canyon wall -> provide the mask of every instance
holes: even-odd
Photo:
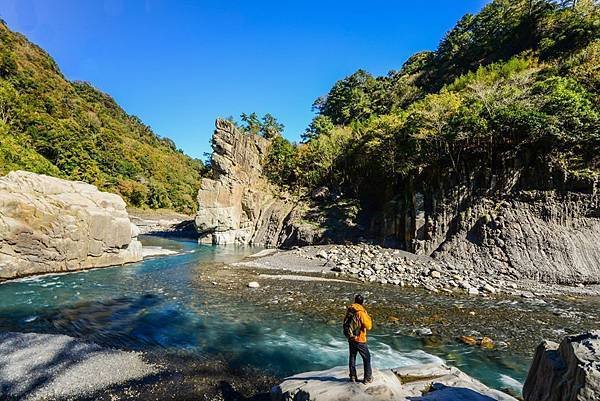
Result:
[[[473,270],[489,274],[496,272],[508,273],[517,278],[526,278],[544,282],[569,284],[584,283],[597,283],[600,279],[600,196],[570,192],[564,193],[553,191],[520,191],[509,196],[493,199],[483,198],[462,215],[456,231],[445,239],[433,252],[433,256],[458,264],[471,266]]]
[[[448,169],[441,171],[425,171],[403,183],[401,193],[388,206],[375,229],[380,236],[397,239],[400,246],[414,253],[428,255],[490,275],[500,272],[512,275],[516,279],[525,278],[551,283],[571,284],[600,282],[600,195],[593,180],[571,177],[539,160],[529,161],[527,154],[512,158],[507,158],[493,170],[477,167],[476,161],[470,164],[465,162],[459,174]]]
[[[137,228],[130,221],[123,200],[117,195],[99,191],[95,186],[79,182],[74,182],[23,171],[16,171],[0,178],[0,281],[34,274],[62,272],[134,262],[142,260],[142,245],[137,239]]]

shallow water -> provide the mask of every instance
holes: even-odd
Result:
[[[168,247],[182,253],[176,256],[160,257],[125,266],[58,275],[47,275],[0,284],[0,331],[16,331],[66,334],[108,346],[146,351],[159,350],[185,352],[202,359],[223,358],[233,367],[250,365],[280,377],[307,370],[323,369],[346,364],[347,346],[337,325],[288,308],[266,307],[230,291],[216,291],[217,285],[202,275],[219,263],[233,262],[255,252],[256,248],[205,246],[192,242],[145,238],[146,243]],[[394,334],[393,328],[383,326],[371,334],[370,345],[375,366],[382,368],[443,360],[460,368],[493,387],[518,389],[524,379],[529,361],[525,356],[501,350],[489,351],[452,342],[432,347],[415,337]],[[451,301],[435,297],[437,303]]]

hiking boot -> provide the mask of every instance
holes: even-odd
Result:
[[[369,384],[373,382],[373,378],[371,377],[369,378],[365,378],[363,382],[365,384]]]

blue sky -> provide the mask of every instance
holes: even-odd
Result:
[[[378,75],[400,67],[410,55],[420,50],[435,49],[443,36],[463,14],[480,10],[486,0],[379,1],[281,0],[277,1],[73,0],[1,0],[0,15],[11,29],[22,33],[51,54],[69,79],[85,80],[114,97],[128,113],[137,115],[159,135],[171,137],[188,155],[201,158],[210,150],[209,142],[216,116],[238,116],[243,112],[272,113],[286,126],[285,137],[297,141],[313,116],[311,105],[315,98],[326,93],[334,82],[361,68]]]

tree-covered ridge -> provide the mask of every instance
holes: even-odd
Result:
[[[304,135],[305,142],[295,147],[288,143],[272,148],[271,160],[279,161],[279,170],[271,173],[272,179],[292,187],[303,188],[327,185],[351,196],[368,201],[390,199],[407,181],[429,168],[463,174],[469,169],[494,170],[508,159],[524,153],[567,175],[584,180],[598,180],[600,176],[600,8],[596,2],[588,0],[557,2],[546,0],[494,0],[475,15],[465,15],[442,40],[436,51],[415,53],[400,69],[382,77],[375,77],[361,70],[337,82],[327,94],[314,103],[317,114]]]
[[[203,167],[202,163],[183,154],[170,139],[159,137],[138,118],[123,111],[111,97],[83,82],[70,82],[63,76],[54,60],[44,50],[29,42],[23,35],[9,31],[5,23],[0,22],[0,175],[18,169],[92,183],[101,189],[121,194],[130,205],[141,207],[170,208],[190,213],[196,210],[196,196]]]

